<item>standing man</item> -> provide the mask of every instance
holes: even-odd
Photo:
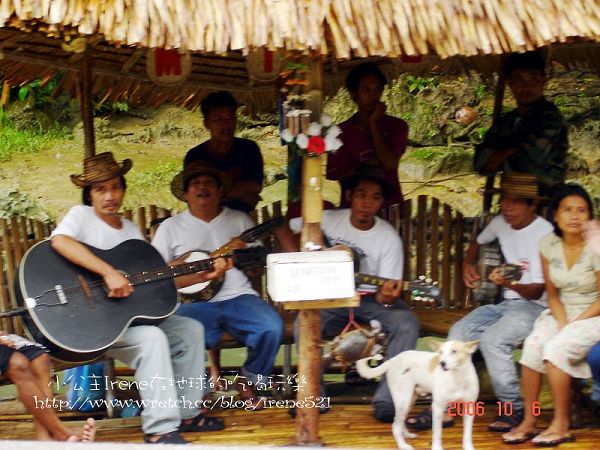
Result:
[[[551,197],[553,188],[564,183],[567,165],[566,158],[568,147],[568,134],[565,122],[557,107],[543,97],[545,81],[545,62],[540,52],[533,52],[513,53],[507,59],[503,69],[510,88],[517,103],[517,108],[503,115],[494,122],[486,134],[483,142],[476,147],[474,162],[474,169],[482,175],[490,175],[499,171],[528,173],[536,176],[541,195]]]
[[[353,309],[357,320],[367,322],[374,319],[380,322],[388,339],[386,358],[390,358],[403,351],[415,349],[419,331],[418,319],[400,298],[403,285],[402,279],[403,269],[403,248],[399,235],[391,225],[377,215],[385,201],[393,192],[393,188],[387,180],[381,170],[368,166],[362,166],[351,176],[344,180],[346,200],[350,205],[350,209],[324,210],[321,225],[324,234],[330,245],[346,245],[352,248],[355,254],[360,255],[360,273],[388,278],[384,285],[372,293],[362,296],[360,307]],[[374,417],[383,422],[393,423],[395,412],[393,401],[385,378],[380,383],[372,399]],[[348,308],[331,308],[321,310],[321,330],[324,338],[334,338],[349,321]],[[302,229],[302,218],[297,218],[290,221],[290,228],[297,233]],[[290,245],[290,240],[283,237],[282,245],[286,251],[297,250]]]
[[[346,194],[348,187],[343,180],[353,173],[361,163],[371,165],[382,170],[384,178],[391,188],[390,195],[384,201],[382,207],[403,202],[398,173],[399,160],[406,150],[408,138],[408,124],[402,120],[386,114],[386,106],[381,100],[384,88],[387,83],[386,77],[376,65],[369,63],[357,65],[347,76],[346,86],[358,108],[357,112],[348,120],[340,124],[343,145],[336,153],[328,153],[327,179],[341,181],[341,192],[340,207],[348,208],[350,204]]]
[[[261,409],[264,405],[254,391],[254,387],[266,383],[271,372],[278,349],[283,337],[283,323],[278,313],[252,289],[249,279],[238,268],[232,268],[226,273],[223,285],[217,294],[209,301],[182,304],[177,315],[193,318],[202,323],[205,329],[207,346],[211,348],[218,345],[224,330],[246,345],[248,354],[236,386],[242,398],[247,401],[247,409]],[[231,184],[227,176],[206,163],[193,162],[175,176],[171,184],[172,193],[179,199],[187,203],[189,209],[164,221],[158,229],[152,243],[167,261],[173,261],[188,252],[201,249],[209,253],[222,246],[255,224],[248,215],[221,205],[221,200]],[[246,244],[239,240],[231,247],[242,248]]]
[[[202,161],[227,174],[232,181],[231,188],[221,201],[223,206],[248,213],[254,210],[260,199],[264,175],[263,170],[263,160],[258,146],[254,141],[235,137],[237,102],[230,93],[223,91],[210,94],[202,101],[201,106],[205,126],[210,132],[210,139],[189,150],[184,159],[184,168],[193,161]]]
[[[502,174],[499,191],[501,215],[494,217],[470,245],[463,263],[464,284],[469,288],[475,288],[480,277],[475,266],[480,246],[498,240],[504,260],[508,263],[520,265],[523,271],[520,281],[509,281],[501,276],[497,267],[488,276],[501,290],[501,301],[496,304],[488,304],[478,307],[452,326],[448,335],[448,340],[480,340],[480,349],[486,364],[494,392],[498,400],[510,410],[511,414],[500,414],[489,426],[490,431],[507,432],[523,420],[523,401],[521,397],[519,379],[512,353],[532,331],[534,322],[547,305],[543,272],[538,244],[541,238],[553,231],[553,226],[546,220],[536,215],[539,197],[535,175],[514,173]],[[409,419],[406,424],[416,429],[431,429],[431,410]],[[446,427],[454,422],[448,415],[445,420]]]
[[[207,431],[223,429],[224,425],[221,419],[204,416],[200,410],[203,394],[202,382],[197,386],[187,382],[174,384],[171,380],[187,380],[204,376],[204,329],[196,322],[179,316],[170,316],[157,326],[143,325],[128,328],[121,338],[107,350],[107,356],[120,360],[134,369],[141,399],[148,404],[142,413],[142,428],[145,433],[144,442],[152,444],[186,444],[179,431]],[[110,151],[84,159],[84,174],[71,175],[71,181],[83,190],[84,203],[90,204],[72,207],[51,235],[52,248],[68,260],[102,277],[106,286],[109,297],[122,298],[130,295],[134,288],[119,271],[92,253],[83,243],[106,251],[129,239],[145,240],[136,225],[119,215],[126,188],[125,174],[132,168],[132,161],[127,159],[118,164]],[[224,272],[225,265],[222,260],[216,263],[214,272],[191,275],[199,282],[218,277]]]

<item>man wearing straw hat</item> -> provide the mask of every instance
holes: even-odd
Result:
[[[500,303],[480,306],[452,326],[448,335],[449,340],[480,340],[480,347],[491,381],[496,396],[503,406],[500,410],[512,412],[500,415],[488,426],[491,431],[508,431],[521,422],[523,414],[523,402],[521,398],[519,380],[513,356],[513,352],[531,332],[535,320],[547,305],[544,292],[545,286],[538,245],[539,240],[553,230],[553,226],[546,220],[535,214],[540,197],[535,175],[512,172],[502,174],[500,189],[493,189],[491,193],[499,193],[501,215],[494,217],[491,221],[470,245],[463,263],[463,276],[465,285],[473,289],[480,278],[475,263],[480,246],[498,240],[505,262],[521,265],[523,275],[519,281],[509,281],[501,276],[498,267],[491,272],[488,278],[502,290]],[[431,428],[431,412],[427,411],[407,420],[408,425],[417,429]],[[445,426],[453,424],[452,418],[446,417]]]
[[[484,176],[500,171],[521,172],[535,175],[542,195],[550,196],[553,188],[563,183],[566,175],[566,157],[568,146],[567,126],[557,107],[543,97],[545,81],[545,60],[539,52],[532,51],[524,53],[514,53],[507,58],[503,70],[517,104],[517,108],[501,116],[491,127],[486,134],[484,141],[475,150],[474,169]]]
[[[253,289],[247,276],[240,270],[234,267],[226,272],[222,287],[210,301],[183,304],[178,311],[178,315],[189,317],[203,323],[208,348],[218,345],[224,330],[247,346],[247,357],[241,369],[241,377],[237,377],[235,385],[247,410],[258,410],[264,407],[263,399],[257,397],[254,387],[267,384],[283,334],[283,323],[278,313]],[[230,177],[208,164],[197,160],[187,166],[172,179],[171,190],[175,197],[188,204],[187,210],[165,220],[157,230],[152,243],[167,261],[172,261],[188,252],[201,249],[210,252],[222,246],[255,224],[247,214],[220,205],[221,200],[231,185]],[[237,239],[231,246],[240,249],[247,244]]]
[[[204,329],[196,322],[179,316],[170,316],[156,326],[145,325],[130,327],[120,339],[107,350],[106,355],[122,361],[136,370],[135,375],[142,401],[145,406],[142,416],[142,428],[145,433],[145,442],[160,444],[187,444],[178,431],[206,431],[223,429],[222,419],[204,416],[200,409],[203,391],[202,386],[193,386],[189,383],[175,386],[172,380],[204,376]],[[120,272],[92,253],[83,243],[100,249],[110,249],[129,239],[145,240],[137,226],[119,214],[126,188],[124,175],[132,168],[132,161],[127,159],[118,164],[110,151],[84,159],[84,173],[70,176],[73,183],[83,189],[84,205],[78,205],[70,209],[51,236],[53,248],[68,260],[103,277],[109,297],[128,297],[135,289]],[[197,282],[221,276],[226,266],[224,260],[215,262],[214,272],[189,275]]]

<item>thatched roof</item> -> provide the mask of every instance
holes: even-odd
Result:
[[[221,53],[237,49],[247,54],[253,48],[281,48],[330,54],[336,58],[413,55],[434,53],[442,58],[458,55],[496,54],[531,49],[557,42],[566,42],[572,38],[600,40],[600,3],[595,0],[191,0],[0,0],[0,26],[10,26],[28,30],[36,28],[56,36],[70,29],[81,35],[101,34],[111,44],[188,49],[194,51]]]

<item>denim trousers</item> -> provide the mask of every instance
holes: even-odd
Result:
[[[177,429],[182,419],[192,418],[199,414],[203,392],[203,379],[205,371],[204,348],[204,334],[202,325],[192,320],[176,316],[170,316],[157,326],[142,325],[128,328],[122,337],[107,350],[106,356],[122,361],[135,370],[135,377],[141,399],[145,404],[141,417],[143,431],[148,434],[165,434]]]
[[[224,332],[227,332],[247,347],[247,357],[241,370],[241,375],[253,385],[266,383],[271,373],[275,358],[284,335],[283,321],[275,309],[263,299],[255,295],[249,294],[243,294],[227,300],[208,302],[183,303],[177,311],[178,315],[195,319],[203,324],[205,331],[206,347],[211,348],[218,345]]]
[[[523,411],[523,404],[520,392],[520,384],[516,364],[513,359],[513,352],[531,332],[535,321],[544,308],[534,302],[522,299],[507,299],[498,304],[480,306],[452,326],[448,336],[448,340],[458,340],[463,341],[480,340],[479,347],[485,361],[496,397],[503,402],[511,404],[514,410]]]
[[[587,359],[592,371],[593,380],[593,384],[592,399],[596,401],[600,402],[600,342],[591,348],[588,354]]]

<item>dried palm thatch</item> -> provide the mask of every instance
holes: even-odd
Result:
[[[575,38],[600,40],[600,2],[596,0],[242,0],[0,0],[0,26],[11,26],[25,30],[38,29],[52,35],[76,33],[80,35],[101,34],[111,44],[188,49],[194,51],[221,53],[238,49],[244,54],[258,47],[281,48],[330,54],[337,58],[412,55],[434,53],[443,58],[459,55],[497,54],[530,49]]]

